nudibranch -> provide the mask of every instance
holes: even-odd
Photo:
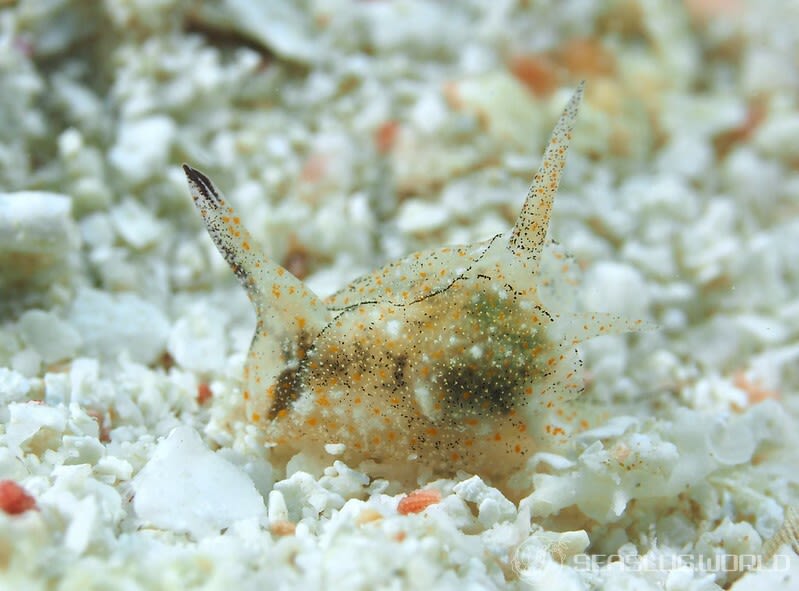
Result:
[[[554,130],[514,228],[482,242],[417,252],[361,278],[323,301],[286,270],[263,255],[229,203],[204,174],[184,164],[193,199],[215,244],[247,291],[257,315],[257,326],[245,365],[243,390],[247,420],[259,426],[266,444],[295,451],[329,443],[345,444],[344,461],[370,460],[392,464],[414,462],[446,475],[462,470],[500,482],[525,463],[541,437],[562,437],[563,430],[556,421],[566,402],[581,392],[580,361],[575,345],[594,336],[639,330],[641,323],[606,314],[579,312],[574,305],[574,278],[568,258],[547,238],[550,216],[583,90],[582,83],[569,101]]]

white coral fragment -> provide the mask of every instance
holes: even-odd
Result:
[[[141,523],[180,533],[188,533],[196,538],[216,533],[240,520],[260,518],[266,514],[263,499],[245,472],[208,449],[194,430],[189,427],[178,427],[158,445],[149,461],[133,480],[135,494],[133,507]]]

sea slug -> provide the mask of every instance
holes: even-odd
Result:
[[[582,83],[569,101],[552,134],[542,162],[513,229],[481,242],[417,252],[361,278],[323,301],[287,271],[264,256],[229,203],[203,173],[184,165],[194,201],[214,242],[248,292],[257,314],[257,326],[244,370],[244,396],[248,420],[260,426],[265,442],[289,453],[334,442],[347,446],[340,459],[353,462],[368,459],[393,465],[414,462],[438,473],[471,472],[500,483],[524,463],[541,438],[564,438],[564,403],[581,392],[580,361],[575,345],[594,336],[640,330],[644,323],[607,314],[577,312],[572,263],[547,236],[550,216],[583,90]]]

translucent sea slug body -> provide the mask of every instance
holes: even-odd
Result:
[[[257,326],[244,371],[247,419],[262,427],[264,441],[291,451],[333,443],[346,444],[345,461],[369,459],[391,463],[414,461],[443,474],[462,469],[500,482],[524,463],[540,437],[563,437],[563,430],[556,421],[566,402],[582,390],[575,344],[594,336],[636,330],[641,323],[599,313],[580,313],[574,310],[573,281],[567,260],[547,238],[550,215],[582,93],[582,84],[571,98],[553,132],[542,163],[513,229],[483,242],[415,253],[361,278],[324,301],[283,268],[265,258],[232,209],[205,175],[184,165],[194,200],[216,245],[246,289],[257,313]]]

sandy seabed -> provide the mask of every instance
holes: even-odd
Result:
[[[781,525],[799,498],[799,4],[729,0],[400,1],[48,0],[7,2],[0,10],[0,480],[0,589],[488,589],[785,590],[799,588],[799,562]],[[370,270],[413,251],[485,239],[512,226],[559,111],[581,79],[586,91],[550,230],[582,270],[581,306],[653,322],[655,331],[594,339],[581,345],[586,387],[574,408],[586,422],[562,444],[542,447],[514,477],[528,491],[514,503],[477,473],[443,479],[422,469],[413,485],[373,463],[344,464],[339,441],[283,459],[265,447],[241,411],[240,377],[256,319],[242,290],[209,239],[192,205],[181,162],[202,168],[225,190],[263,250],[323,297]]]

